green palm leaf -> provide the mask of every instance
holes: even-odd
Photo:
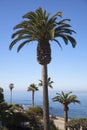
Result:
[[[13,41],[12,42],[9,47],[10,51],[14,45],[19,41],[24,39],[28,39],[30,37],[26,36],[22,36],[24,37],[19,37],[17,38]]]
[[[70,36],[68,34],[68,38],[74,48],[76,45],[76,40]]]
[[[35,12],[31,11],[25,14],[23,17],[25,20],[22,22],[18,24],[14,27],[14,30],[18,29],[17,30],[12,36],[12,38],[15,38],[9,47],[10,51],[11,49],[17,42],[21,40],[25,40],[19,49],[17,49],[17,51],[21,49],[25,44],[24,43],[28,43],[26,41],[26,39],[29,39],[29,42],[36,40],[39,42],[53,40],[58,43],[59,47],[61,47],[61,43],[55,38],[60,37],[61,37],[66,45],[67,45],[69,41],[71,43],[74,48],[76,44],[75,38],[71,37],[72,33],[75,33],[75,31],[69,28],[71,27],[71,25],[66,23],[71,21],[69,20],[71,19],[64,19],[58,22],[58,19],[57,18],[62,16],[62,12],[58,12],[51,17],[50,18],[50,14],[45,11],[47,10],[42,10],[41,6],[40,8],[36,9],[36,11]]]
[[[54,41],[58,44],[61,49],[62,49],[62,47],[59,41],[55,39],[51,39]]]
[[[31,40],[27,40],[25,41],[18,46],[17,52],[19,52],[21,48],[25,45],[27,45],[25,44],[31,42]]]

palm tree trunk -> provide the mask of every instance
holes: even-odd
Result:
[[[12,90],[9,92],[11,92],[10,99],[10,104],[12,104]]]
[[[34,91],[32,91],[32,105],[34,108]]]
[[[68,111],[66,110],[64,110],[64,126],[65,130],[67,130],[66,124],[68,120]]]
[[[50,130],[49,125],[49,107],[48,94],[48,90],[47,77],[47,65],[45,64],[46,65],[42,65],[42,75],[43,89],[43,116],[44,126],[44,130]]]

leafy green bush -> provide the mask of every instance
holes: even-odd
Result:
[[[30,126],[33,130],[43,130],[43,122],[42,124],[43,111],[41,107],[36,106],[34,107],[30,107],[26,112],[29,118],[29,122]]]
[[[37,106],[35,107],[30,107],[27,111],[28,114],[33,114],[33,115],[42,117],[43,115],[43,111],[41,107]]]
[[[73,119],[69,121],[68,121],[66,125],[70,130],[79,130],[80,128],[80,124],[78,119]]]
[[[41,107],[35,106],[37,107],[31,107],[26,111],[28,115],[30,121],[30,125],[33,130],[44,130],[43,123],[43,111]],[[55,125],[53,121],[54,120],[50,120],[50,130],[59,130]]]
[[[22,127],[22,123],[23,124],[30,121],[29,120],[29,119],[27,115],[25,114],[27,113],[20,112],[16,112],[11,115],[13,116],[8,116],[8,118],[6,122],[5,123],[6,126],[12,130],[16,130],[17,127]]]
[[[0,126],[0,130],[9,130],[7,128]]]
[[[82,129],[83,130],[87,130],[87,118],[76,118],[74,119],[70,119],[72,120],[68,121],[66,125],[68,129],[69,128],[71,130],[78,130]]]

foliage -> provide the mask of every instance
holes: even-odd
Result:
[[[2,124],[4,124],[5,118],[7,115],[7,110],[9,109],[8,105],[4,100],[3,88],[0,88],[0,120]]]
[[[53,121],[54,120],[50,120],[50,130],[58,130],[60,129],[56,127]]]
[[[0,87],[0,103],[4,101],[4,99],[3,88]]]
[[[28,91],[38,91],[38,87],[35,86],[37,85],[33,83],[31,84],[30,84],[27,90]]]
[[[41,108],[37,106],[35,107],[30,107],[26,112],[29,118],[30,127],[34,129],[32,130],[36,130],[39,129],[37,130],[41,129],[42,130],[43,129],[43,125],[42,120],[43,112],[42,108]]]
[[[0,126],[0,130],[8,130],[6,127]]]
[[[5,125],[9,128],[13,130],[16,130],[16,128],[21,127],[22,127],[22,123],[23,125],[24,123],[29,121],[29,119],[27,115],[28,114],[26,114],[22,112],[14,112],[13,111],[12,116],[8,116],[7,121],[6,119]]]
[[[27,111],[28,114],[31,114],[37,116],[37,115],[42,117],[43,113],[43,111],[41,107],[37,106],[35,107],[30,107]]]
[[[69,128],[71,130],[80,130],[82,127],[82,130],[87,130],[87,118],[76,118],[74,119],[70,119],[72,120],[68,121],[66,125],[68,129]]]
[[[30,85],[27,90],[27,91],[31,91],[32,93],[32,106],[34,106],[34,97],[35,91],[38,91],[38,86],[37,88],[36,84],[33,83],[31,84]]]
[[[23,112],[24,111],[23,107],[18,104],[10,104],[9,105],[8,104],[9,108],[10,111],[19,112]]]
[[[79,102],[81,101],[77,100],[77,96],[75,95],[70,95],[73,93],[71,92],[64,93],[63,90],[61,93],[57,93],[57,96],[53,98],[54,103],[55,102],[58,102],[62,104],[63,105],[64,115],[64,121],[65,125],[64,123],[65,130],[67,130],[66,123],[68,120],[68,114],[69,106],[68,108],[69,104],[74,103],[81,103]]]
[[[3,102],[1,103],[0,104],[0,120],[2,121],[2,125],[3,124],[5,120],[8,115],[8,110],[9,108],[7,103]]]
[[[53,98],[54,103],[56,101],[57,101],[61,103],[61,104],[68,105],[71,103],[81,103],[79,102],[81,101],[77,100],[77,96],[75,95],[70,95],[73,93],[71,92],[64,93],[63,90],[61,93],[57,93],[57,96]]]
[[[13,49],[12,48],[18,41],[23,40],[19,46],[17,50],[18,51],[25,45],[30,42],[33,41],[50,41],[48,40],[55,41],[61,48],[61,44],[60,44],[59,40],[56,39],[56,37],[61,37],[64,41],[67,46],[68,42],[71,42],[72,46],[75,47],[76,43],[75,39],[72,36],[71,38],[72,33],[75,33],[75,31],[69,28],[71,27],[67,22],[71,21],[69,20],[71,19],[64,19],[58,22],[58,17],[61,17],[62,16],[62,12],[58,12],[51,17],[50,18],[50,14],[45,11],[47,10],[42,10],[41,6],[40,8],[38,8],[35,12],[31,11],[24,15],[23,18],[28,20],[25,20],[22,22],[18,24],[14,27],[14,31],[16,28],[17,30],[12,36],[12,38],[15,38],[11,43],[9,47],[9,49]]]
[[[43,130],[43,118],[42,120],[43,111],[41,107],[35,106],[37,107],[31,107],[26,111],[28,115],[30,120],[32,120],[30,122],[31,126],[33,129],[34,130],[38,130],[36,129],[41,130]],[[54,123],[53,120],[50,120],[50,130],[60,130],[57,128],[56,127]]]
[[[20,111],[20,106],[19,106],[15,104],[11,104],[9,105],[8,106],[7,113],[4,113],[4,124],[8,129],[15,130],[20,129],[22,130],[24,127],[24,129],[27,128],[25,129],[38,130],[36,129],[40,130],[43,130],[43,121],[42,116],[43,118],[43,112],[42,108],[37,106],[38,107],[30,107],[28,110],[24,111]],[[54,130],[55,127],[55,130],[58,130],[54,124],[52,120],[50,122],[50,130]],[[26,122],[28,123],[26,127]],[[4,130],[6,129],[1,129]]]
[[[53,88],[52,84],[55,82],[51,81],[51,77],[48,77],[47,82],[49,87],[52,88]],[[39,82],[38,86],[43,86],[43,84],[42,80],[39,80]]]
[[[9,84],[9,87],[11,92],[14,87],[14,84],[12,83]]]

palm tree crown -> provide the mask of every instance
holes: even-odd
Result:
[[[12,83],[9,84],[9,87],[11,92],[14,87],[14,84]]]
[[[53,98],[53,101],[56,102],[57,101],[61,103],[62,104],[66,105],[67,106],[71,103],[81,103],[79,102],[81,101],[77,100],[77,96],[75,95],[69,95],[73,92],[64,93],[62,90],[61,94],[59,93],[57,93],[57,96]]]
[[[37,86],[33,83],[32,85],[31,83],[27,90],[28,91],[32,91],[32,106],[34,106],[34,95],[35,91],[38,91],[38,87],[35,87]]]
[[[55,82],[51,81],[51,77],[48,77],[47,82],[49,87],[52,88],[54,87],[51,85]],[[38,86],[43,86],[43,81],[41,80],[39,80],[39,82]]]
[[[71,21],[69,20],[71,19],[64,19],[58,22],[57,19],[59,17],[61,17],[62,13],[63,12],[58,12],[54,15],[51,18],[49,12],[48,15],[45,9],[43,12],[42,8],[38,8],[35,12],[31,11],[32,12],[29,12],[22,17],[26,19],[27,20],[25,20],[14,27],[14,31],[16,28],[17,30],[12,36],[12,38],[15,38],[11,43],[9,47],[9,49],[13,49],[12,48],[17,42],[22,40],[22,41],[18,47],[17,51],[19,52],[19,51],[22,47],[28,43],[32,42],[33,41],[38,41],[37,54],[37,59],[40,64],[46,64],[50,63],[51,59],[51,51],[49,43],[49,41],[55,41],[61,47],[62,47],[59,41],[59,39],[55,39],[61,37],[64,41],[67,46],[68,42],[71,42],[72,46],[75,47],[76,43],[75,39],[71,36],[73,32],[74,34],[75,32],[75,31],[69,28],[71,27],[67,22]]]
[[[30,84],[30,85],[27,90],[28,91],[38,91],[38,86],[37,88],[35,84]]]

